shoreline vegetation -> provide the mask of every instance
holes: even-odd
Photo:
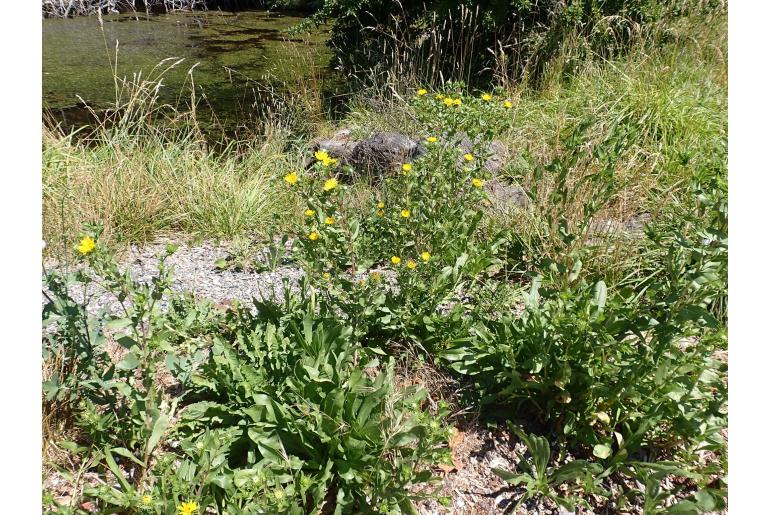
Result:
[[[269,213],[291,213],[284,197],[268,195],[270,181],[303,165],[313,141],[347,127],[363,138],[377,132],[396,132],[415,137],[414,111],[403,99],[420,86],[412,83],[362,89],[347,101],[347,115],[341,120],[329,120],[319,99],[318,83],[312,80],[270,90],[262,123],[222,141],[213,140],[198,129],[194,103],[177,107],[156,104],[157,89],[163,74],[122,84],[117,105],[103,122],[74,133],[64,134],[49,121],[43,135],[44,239],[54,243],[86,222],[97,220],[105,225],[104,242],[149,242],[158,232],[181,231],[208,237],[231,238],[254,227],[263,227]],[[677,20],[661,32],[664,41],[649,40],[618,60],[587,62],[579,74],[567,80],[554,79],[537,90],[523,84],[498,91],[512,102],[511,126],[496,138],[504,144],[508,160],[505,177],[526,187],[532,180],[533,165],[560,155],[560,134],[584,119],[595,120],[588,139],[598,142],[610,128],[626,120],[638,121],[639,129],[620,170],[631,178],[626,190],[618,193],[617,208],[625,216],[649,211],[662,201],[651,193],[677,196],[676,188],[684,185],[681,160],[689,155],[718,160],[725,156],[727,79],[726,17],[700,19],[694,16]],[[198,208],[165,190],[171,183],[195,195]]]
[[[42,0],[42,13],[44,17],[65,18],[75,16],[88,16],[100,14],[111,14],[131,12],[142,13],[152,13],[217,9],[228,10],[268,8],[269,4],[263,0]],[[285,8],[291,10],[303,10],[302,2],[289,2],[285,4]],[[278,9],[283,8],[279,4]]]
[[[199,89],[180,93],[178,106],[156,101],[163,74],[116,83],[116,106],[89,127],[67,133],[48,120],[42,134],[43,230],[45,267],[43,320],[44,506],[45,512],[222,513],[563,513],[727,513],[727,8],[722,2],[664,2],[603,25],[582,12],[549,14],[533,31],[495,40],[527,43],[517,57],[506,47],[472,63],[462,57],[480,54],[453,19],[423,31],[418,44],[399,21],[390,18],[345,68],[351,86],[341,117],[329,118],[317,80],[299,81],[271,90],[260,122],[220,138],[201,129]],[[346,148],[379,135],[410,150],[393,154],[377,176],[350,167],[352,160],[325,140]],[[246,298],[250,281],[268,281],[278,296],[234,303],[178,291],[173,266],[178,263],[183,284],[196,284],[196,271],[208,269],[205,283],[221,297],[237,279]],[[509,209],[496,209],[495,186],[522,191],[522,201]],[[450,47],[457,40],[451,71],[431,56]],[[340,16],[331,43],[337,53],[352,43],[340,40],[346,21]],[[601,40],[601,27],[635,27]],[[638,223],[633,233],[599,228]],[[118,257],[130,244],[137,259],[129,263]],[[489,488],[471,500],[454,492]],[[335,15],[322,4],[313,20]],[[397,45],[366,46],[381,36]]]

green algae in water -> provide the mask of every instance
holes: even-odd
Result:
[[[130,79],[139,72],[145,78],[157,76],[159,63],[166,58],[185,59],[182,63],[165,73],[159,98],[160,102],[182,107],[190,100],[190,70],[194,65],[193,78],[197,96],[222,120],[235,124],[243,122],[257,99],[255,91],[260,85],[289,88],[303,79],[311,77],[327,78],[330,83],[336,82],[328,67],[331,55],[325,44],[329,32],[322,29],[309,34],[291,35],[286,30],[303,20],[300,16],[259,11],[246,11],[236,13],[210,12],[173,13],[160,15],[130,14],[104,16],[102,24],[97,17],[43,20],[43,104],[55,117],[69,125],[78,125],[79,118],[73,114],[84,107],[80,99],[97,111],[115,106],[116,94],[113,66],[117,67],[117,77]],[[68,124],[66,112],[72,118]]]

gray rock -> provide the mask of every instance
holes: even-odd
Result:
[[[370,137],[358,142],[352,140],[352,132],[348,129],[342,129],[328,139],[315,140],[311,146],[312,152],[323,150],[329,153],[331,157],[339,159],[341,165],[349,165],[357,172],[376,180],[380,179],[386,172],[397,169],[401,163],[414,160],[427,153],[425,146],[419,141],[399,133],[388,132],[376,133]],[[502,169],[507,160],[505,146],[499,141],[492,141],[489,148],[490,155],[485,160],[485,169],[494,176]],[[459,133],[458,167],[464,165],[462,154],[473,151],[473,143],[465,133]],[[306,168],[312,166],[314,159],[311,153],[305,162]]]
[[[614,219],[593,220],[590,224],[587,231],[588,235],[592,237],[588,242],[597,242],[598,238],[616,235],[621,235],[627,238],[638,239],[644,236],[644,226],[652,220],[650,213],[642,213],[637,215],[632,216],[625,221]]]
[[[398,164],[410,161],[419,155],[418,143],[410,138],[398,133],[377,133],[358,143],[352,152],[351,163],[358,171],[368,174],[379,179],[383,174],[393,168]]]
[[[351,159],[357,143],[351,139],[351,129],[341,129],[328,139],[318,139],[313,141],[311,145],[311,153],[305,161],[305,168],[311,167],[315,160],[313,156],[314,152],[321,150],[328,152],[330,156],[339,159],[342,164],[352,164]]]
[[[490,144],[488,150],[490,155],[485,159],[484,168],[494,176],[502,169],[507,160],[506,155],[507,151],[505,145],[501,142],[497,140],[493,140]],[[460,133],[456,136],[459,138],[459,147],[463,154],[473,151],[474,144],[466,133]],[[460,161],[462,164],[462,157]]]
[[[509,212],[514,209],[524,209],[528,208],[530,204],[530,200],[525,191],[521,186],[507,183],[499,178],[495,178],[484,184],[491,203],[492,210],[493,209],[505,212]]]
[[[629,236],[640,237],[644,235],[644,227],[653,219],[649,213],[642,213],[642,214],[631,216],[624,224],[624,230]]]

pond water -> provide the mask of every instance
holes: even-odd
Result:
[[[334,96],[341,83],[329,67],[331,55],[325,44],[329,31],[322,27],[309,34],[291,35],[286,31],[303,20],[300,14],[253,11],[229,12],[209,11],[150,15],[142,13],[104,16],[102,24],[96,16],[67,19],[43,19],[43,110],[68,127],[80,126],[90,121],[85,103],[97,112],[114,106],[122,78],[130,79],[140,71],[143,78],[157,78],[161,70],[157,65],[166,58],[185,59],[182,63],[164,73],[159,101],[181,107],[189,106],[191,78],[194,84],[199,110],[204,116],[215,113],[218,120],[226,125],[246,124],[253,113],[259,112],[264,90],[287,89],[297,84],[312,82],[325,96]]]

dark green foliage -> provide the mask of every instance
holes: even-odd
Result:
[[[675,16],[693,10],[682,0],[549,0],[543,1],[521,0],[437,0],[426,2],[411,0],[396,2],[389,0],[325,0],[313,20],[333,22],[331,45],[342,68],[353,71],[390,70],[397,74],[405,71],[401,62],[409,60],[425,65],[409,77],[427,85],[439,80],[471,80],[476,84],[490,80],[494,75],[537,82],[542,78],[550,62],[559,54],[565,41],[581,40],[576,62],[592,53],[608,58],[624,50],[641,29],[668,16]],[[709,12],[719,7],[702,4],[696,8]]]

